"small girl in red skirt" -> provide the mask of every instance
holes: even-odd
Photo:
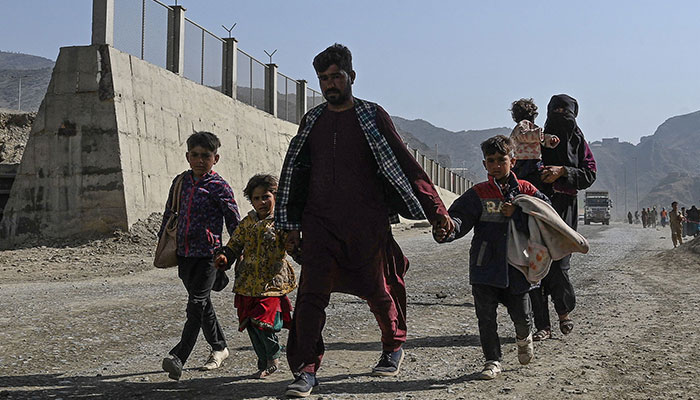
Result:
[[[286,258],[285,245],[285,232],[277,230],[274,225],[275,194],[278,186],[277,177],[259,174],[252,177],[244,190],[244,195],[251,203],[254,209],[242,220],[232,235],[227,245],[217,250],[215,264],[217,268],[228,269],[235,260],[241,259],[236,265],[233,291],[235,295],[234,303],[239,319],[239,331],[247,330],[258,359],[258,371],[255,376],[262,380],[278,370],[281,347],[276,334],[291,321],[291,303],[286,295],[296,288],[296,279],[294,271],[290,263]]]

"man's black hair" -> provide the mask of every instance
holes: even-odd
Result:
[[[335,44],[327,48],[316,56],[313,61],[313,66],[316,72],[319,73],[327,70],[331,65],[335,64],[342,70],[349,74],[353,71],[352,64],[352,55],[349,49],[345,46],[336,42]]]
[[[514,148],[514,143],[510,138],[503,135],[497,135],[490,138],[481,143],[481,148],[484,158],[490,155],[499,154],[507,155],[513,158]]]
[[[187,140],[187,145],[188,151],[195,147],[200,146],[215,153],[221,145],[220,141],[216,135],[210,132],[204,131],[201,131],[191,134]]]
[[[267,174],[258,174],[250,178],[244,190],[244,195],[250,202],[253,191],[260,186],[274,194],[277,192],[278,184],[278,180],[275,176]]]

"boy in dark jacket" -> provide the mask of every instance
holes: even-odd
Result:
[[[522,228],[525,215],[511,202],[517,194],[532,195],[549,202],[531,183],[517,178],[511,169],[515,162],[513,154],[514,144],[508,137],[498,135],[481,143],[484,159],[483,163],[488,173],[488,181],[477,184],[462,195],[452,204],[448,211],[455,224],[455,231],[449,235],[439,228],[433,233],[437,242],[451,241],[462,237],[474,228],[469,260],[469,275],[479,327],[480,339],[486,362],[479,376],[482,379],[494,379],[501,371],[502,354],[497,329],[496,311],[499,303],[505,305],[515,326],[519,362],[525,366],[534,358],[531,329],[532,325],[532,314],[528,292],[531,286],[523,274],[507,262],[507,249],[509,221],[514,218]]]
[[[221,237],[224,219],[229,235],[236,229],[240,218],[237,205],[234,199],[233,192],[228,183],[212,169],[219,159],[217,152],[221,141],[211,132],[197,132],[188,137],[186,158],[191,168],[182,174],[177,231],[177,246],[178,274],[188,292],[188,299],[186,311],[187,317],[180,342],[169,352],[169,356],[163,359],[162,368],[169,373],[169,378],[179,380],[185,363],[194,347],[201,328],[211,350],[209,358],[200,370],[210,370],[218,368],[229,353],[223,332],[217,320],[210,295],[216,276],[213,258],[214,249],[221,247]],[[178,176],[171,187],[159,236],[163,233],[167,221],[170,216],[173,199],[173,192]]]

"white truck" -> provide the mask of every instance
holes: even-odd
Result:
[[[585,191],[584,210],[584,224],[587,225],[593,222],[600,222],[608,226],[610,219],[610,211],[612,207],[612,201],[610,200],[608,191]]]

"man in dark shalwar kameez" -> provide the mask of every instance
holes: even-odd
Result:
[[[344,46],[336,43],[315,57],[313,63],[326,102],[309,111],[301,121],[298,133],[291,141],[283,166],[278,192],[275,222],[277,227],[288,231],[287,249],[291,251],[301,245],[302,267],[294,314],[287,345],[287,359],[296,380],[287,387],[287,396],[307,397],[317,384],[316,375],[324,353],[322,333],[326,318],[325,310],[332,292],[348,293],[366,300],[380,327],[383,350],[379,361],[372,371],[374,376],[392,376],[398,374],[403,356],[402,344],[406,341],[406,295],[404,277],[409,264],[391,233],[390,222],[398,222],[398,214],[413,219],[427,219],[433,224],[451,231],[454,227],[445,207],[429,178],[406,148],[386,111],[376,104],[353,97],[351,88],[356,75],[352,68],[351,52]]]

